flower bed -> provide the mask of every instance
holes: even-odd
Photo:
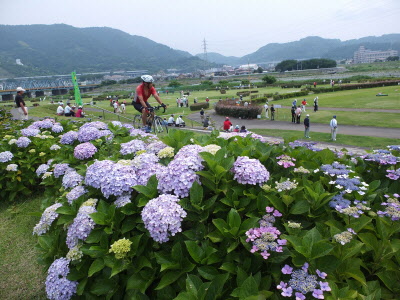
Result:
[[[69,299],[73,297],[96,299],[278,299],[285,296],[294,299],[396,299],[400,292],[399,281],[400,218],[399,145],[360,157],[349,153],[315,149],[312,143],[295,142],[288,145],[270,145],[260,136],[250,133],[222,133],[196,137],[190,132],[172,131],[160,140],[155,136],[116,122],[109,124],[98,122],[79,124],[71,122],[56,124],[51,119],[32,123],[27,130],[14,125],[15,135],[4,137],[0,145],[0,183],[5,187],[9,181],[17,185],[30,177],[18,180],[15,174],[30,160],[30,167],[23,170],[44,188],[43,215],[33,231],[37,236],[41,262],[48,268],[45,288],[49,299]],[[62,132],[51,130],[57,125],[64,127]]]

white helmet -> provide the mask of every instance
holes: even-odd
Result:
[[[154,81],[154,80],[152,76],[150,75],[145,75],[141,76],[141,78],[144,82],[149,83],[155,82]]]

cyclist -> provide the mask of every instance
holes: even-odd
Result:
[[[132,103],[134,107],[137,111],[141,112],[142,116],[143,130],[148,133],[151,132],[151,128],[146,124],[147,118],[147,114],[151,111],[148,109],[152,107],[150,105],[147,101],[152,94],[153,96],[161,106],[166,107],[162,102],[158,95],[156,90],[153,85],[154,80],[151,75],[141,75],[142,83],[136,89],[135,95]]]

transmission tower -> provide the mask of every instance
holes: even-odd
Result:
[[[204,59],[204,71],[205,73],[208,67],[208,63],[207,50],[207,44],[205,39],[204,37],[203,44],[204,56],[203,61]]]

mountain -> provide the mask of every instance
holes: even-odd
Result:
[[[224,56],[220,54],[213,52],[209,52],[211,53],[207,53],[207,60],[210,62],[219,64],[230,65],[235,65],[239,64],[240,58],[241,57],[228,56]],[[197,57],[204,60],[204,54],[202,53],[200,54],[196,54]]]
[[[280,61],[288,59],[303,59],[320,58],[343,59],[352,58],[354,53],[360,46],[364,46],[368,49],[375,50],[383,50],[392,49],[400,52],[400,34],[389,34],[378,37],[373,36],[345,41],[337,39],[327,39],[315,36],[306,37],[297,41],[285,43],[271,43],[262,47],[255,52],[239,58],[235,57],[236,60],[231,60],[232,57],[226,57],[217,53],[208,54],[208,60],[218,64],[230,64],[235,65],[251,63],[263,63],[276,61]],[[203,58],[203,54],[197,54],[198,57]]]
[[[64,74],[75,70],[79,72],[90,72],[123,70],[146,69],[153,73],[162,69],[173,68],[184,70],[193,70],[198,67],[204,66],[204,61],[184,51],[176,50],[143,37],[129,34],[119,30],[106,27],[78,28],[63,24],[53,25],[0,25],[0,73],[4,76],[17,76],[59,74]],[[20,59],[24,66],[16,65],[15,59]]]

